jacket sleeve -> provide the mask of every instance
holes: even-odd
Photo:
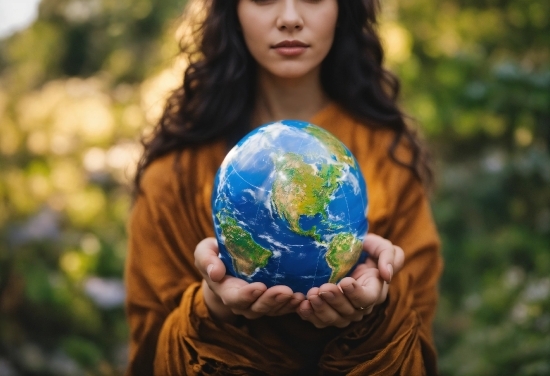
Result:
[[[273,349],[269,343],[261,343],[248,334],[246,328],[217,322],[212,319],[204,303],[200,281],[202,277],[195,267],[193,254],[196,244],[205,237],[212,235],[208,231],[211,226],[210,219],[201,214],[199,198],[203,196],[191,191],[182,191],[182,185],[171,171],[171,163],[164,163],[168,168],[151,165],[142,181],[142,191],[134,203],[128,224],[129,240],[125,277],[127,291],[126,311],[130,328],[130,348],[127,375],[151,375],[238,374],[269,374],[270,370],[280,369],[283,374],[288,371],[281,369],[287,362],[283,353]]]
[[[432,343],[432,325],[435,314],[438,298],[438,284],[443,267],[443,261],[440,250],[441,246],[439,236],[432,215],[429,201],[420,182],[411,176],[408,180],[403,180],[401,199],[397,201],[393,216],[394,225],[388,232],[388,237],[393,243],[402,247],[405,251],[406,261],[403,270],[404,277],[411,279],[411,292],[413,296],[412,308],[417,312],[421,319],[421,330],[428,340]]]
[[[130,329],[130,340],[129,363],[126,375],[153,375],[153,365],[159,334],[169,315],[180,305],[182,294],[191,284],[199,280],[200,274],[194,269],[191,244],[192,239],[187,239],[192,235],[188,228],[179,204],[172,198],[174,185],[167,172],[157,164],[150,167],[142,180],[141,191],[134,203],[128,224],[129,241],[125,272],[125,280],[127,292],[126,305],[126,312]]]

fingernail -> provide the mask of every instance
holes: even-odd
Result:
[[[353,283],[350,283],[350,284],[346,286],[342,286],[342,289],[344,293],[350,293],[354,291],[355,287]]]
[[[333,300],[335,296],[334,295],[332,292],[321,292],[317,295],[323,299],[328,301]]]
[[[393,269],[392,265],[388,265],[388,268],[390,273],[390,277],[388,283],[388,285],[391,281],[393,276]]]
[[[263,291],[259,290],[253,290],[251,294],[254,298],[258,298],[261,294],[262,296]]]
[[[208,265],[207,269],[207,273],[210,279],[211,279],[211,274],[210,276],[212,269],[213,271],[214,266],[215,265],[212,264]]]

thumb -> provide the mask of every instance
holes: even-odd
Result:
[[[225,266],[218,256],[219,252],[217,240],[213,238],[206,238],[199,243],[196,248],[194,254],[196,267],[203,276],[203,278],[208,278],[214,282],[220,282],[227,272]]]

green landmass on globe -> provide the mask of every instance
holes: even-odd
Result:
[[[344,277],[352,266],[358,261],[362,248],[362,242],[350,233],[339,233],[331,241],[326,256],[326,260],[328,264],[332,269],[332,273],[329,279],[329,283],[335,283]]]
[[[320,236],[316,231],[316,225],[308,230],[301,227],[299,222],[302,216],[313,217],[320,215],[324,221],[328,220],[326,210],[334,192],[338,187],[338,179],[343,175],[342,166],[331,164],[325,164],[319,172],[314,167],[304,161],[302,156],[294,153],[287,153],[274,158],[275,167],[277,174],[273,185],[272,196],[273,204],[282,217],[289,222],[291,230],[298,234],[312,237],[320,242]]]
[[[223,233],[225,237],[226,246],[233,259],[233,263],[235,270],[242,274],[249,276],[253,274],[257,268],[265,267],[273,253],[266,249],[254,241],[251,235],[239,225],[235,219],[230,217],[225,217],[223,221],[220,219]]]

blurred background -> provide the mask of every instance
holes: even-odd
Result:
[[[0,375],[119,375],[125,370],[128,331],[123,310],[124,289],[122,277],[126,248],[125,224],[131,201],[129,186],[140,151],[139,139],[157,120],[168,91],[178,85],[183,65],[177,58],[178,26],[185,1],[121,0],[0,0]],[[387,50],[387,65],[402,78],[402,105],[415,120],[436,159],[437,187],[432,198],[434,214],[442,237],[446,267],[441,283],[441,298],[435,330],[442,375],[550,375],[550,2],[546,0],[384,0],[381,31]]]

